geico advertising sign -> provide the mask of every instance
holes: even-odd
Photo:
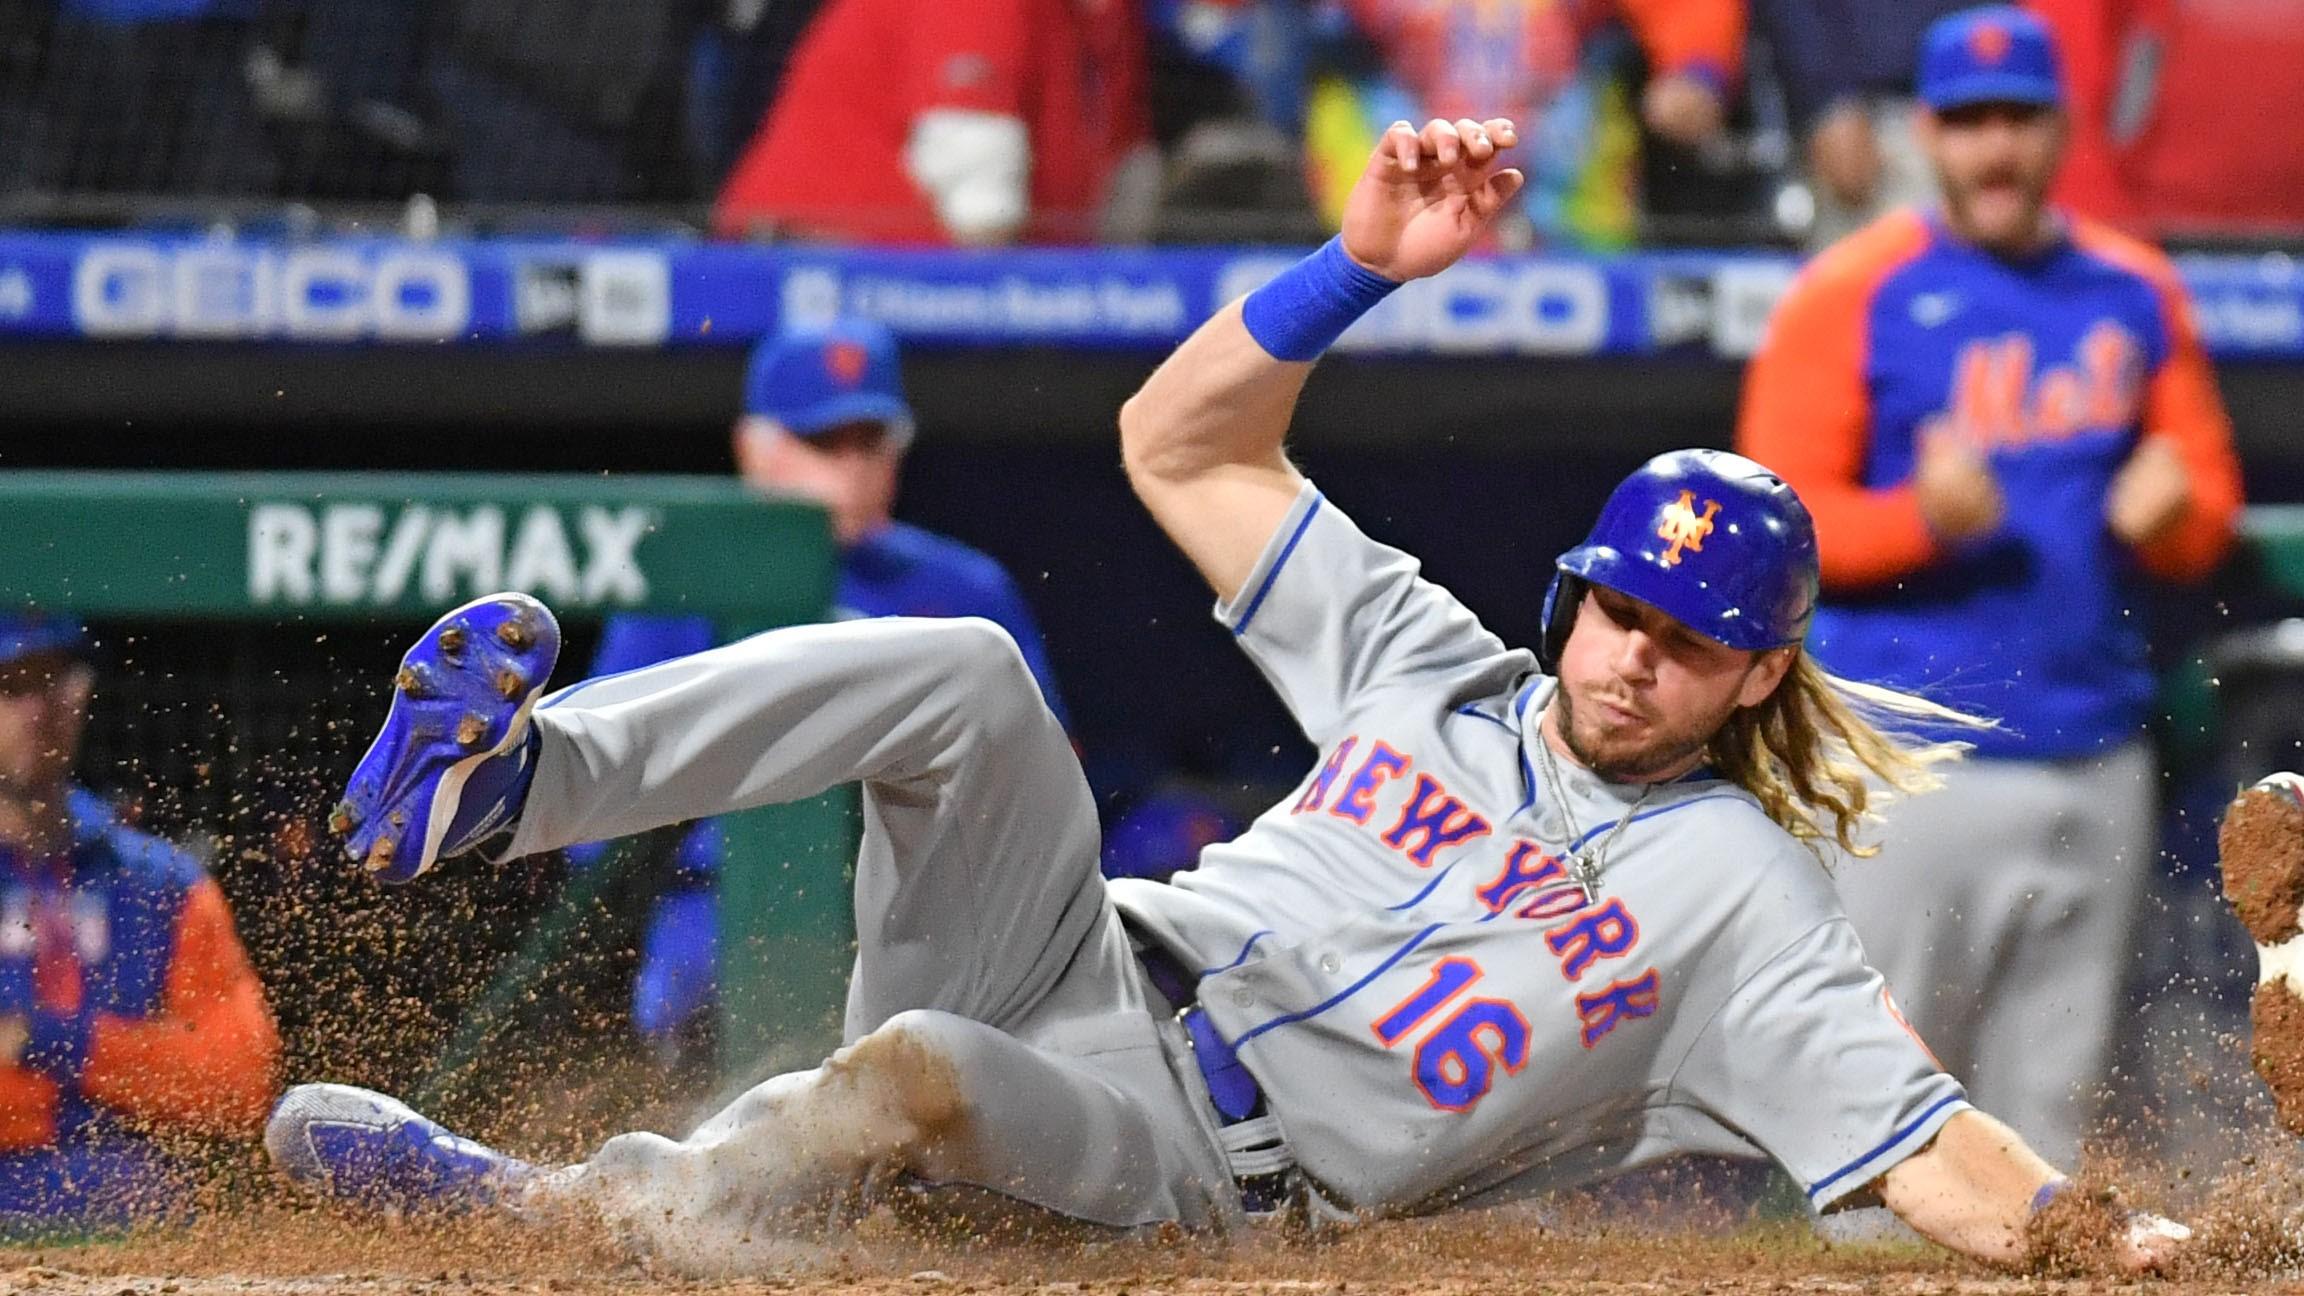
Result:
[[[637,506],[450,506],[346,501],[321,505],[287,502],[259,502],[249,512],[247,577],[250,600],[257,605],[390,605],[412,597],[437,605],[514,587],[568,604],[636,604],[646,601],[650,586],[636,549],[658,524],[656,510]]]
[[[1582,355],[1600,352],[1606,343],[1609,319],[1608,286],[1604,274],[1592,265],[1569,261],[1529,259],[1476,259],[1460,263],[1435,277],[1404,285],[1342,335],[1339,350],[1488,354]],[[1289,258],[1255,257],[1230,263],[1217,278],[1216,307],[1263,285],[1293,262]]]
[[[420,247],[383,247],[368,251],[322,245],[284,250],[224,245],[99,242],[82,251],[73,267],[72,300],[75,324],[93,337],[173,337],[235,340],[250,339],[439,341],[461,336],[472,320],[470,271],[457,255]]]

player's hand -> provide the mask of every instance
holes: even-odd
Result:
[[[2134,1272],[2158,1271],[2171,1263],[2192,1240],[2194,1232],[2185,1225],[2150,1212],[2138,1211],[2129,1217],[2124,1236],[2118,1240],[2118,1257],[2122,1268]]]
[[[1869,204],[1880,183],[1883,163],[1867,109],[1861,103],[1847,102],[1828,111],[1811,130],[1808,145],[1808,158],[1811,175],[1843,206],[1860,208]]]
[[[1642,113],[1647,126],[1658,135],[1679,144],[1690,146],[1699,144],[1719,133],[1725,118],[1725,106],[1713,87],[1700,78],[1680,72],[1652,78],[1643,95]]]
[[[1439,273],[1462,256],[1525,181],[1520,170],[1499,165],[1499,152],[1518,143],[1515,124],[1499,117],[1482,122],[1433,120],[1419,132],[1403,121],[1386,131],[1347,200],[1341,231],[1344,249],[1358,264],[1388,278],[1402,282]]]
[[[1988,461],[1974,445],[1953,429],[1940,427],[1922,430],[1913,484],[1922,514],[1930,530],[1940,541],[1956,544],[1986,534],[1998,526],[2005,511],[2005,499]]]
[[[2146,435],[2115,476],[2106,499],[2106,521],[2114,534],[2132,547],[2154,541],[2180,518],[2191,498],[2191,476],[2174,446],[2164,438]]]

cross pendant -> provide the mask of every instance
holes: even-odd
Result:
[[[1573,853],[1564,864],[1570,878],[1583,894],[1587,904],[1595,903],[1598,895],[1599,871],[1598,861],[1591,852],[1581,850]]]

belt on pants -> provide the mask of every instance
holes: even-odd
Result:
[[[1136,953],[1154,987],[1167,999],[1182,1027],[1218,1119],[1219,1139],[1245,1208],[1254,1214],[1281,1210],[1289,1200],[1294,1159],[1254,1077],[1198,1004],[1198,977],[1156,943],[1143,941]]]

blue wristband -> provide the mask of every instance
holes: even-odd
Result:
[[[1358,265],[1345,253],[1339,235],[1247,296],[1242,307],[1242,320],[1251,336],[1275,359],[1300,362],[1316,359],[1355,322],[1401,284]]]
[[[2044,1183],[2035,1193],[2031,1201],[2030,1214],[2035,1217],[2045,1210],[2067,1190],[2072,1186],[2069,1178],[2059,1177]]]

